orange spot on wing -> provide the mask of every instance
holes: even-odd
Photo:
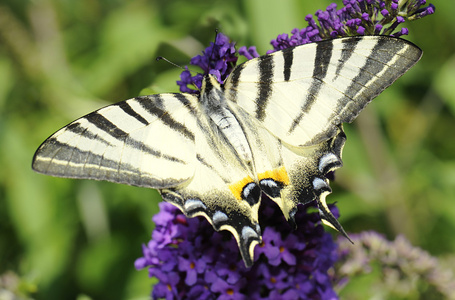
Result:
[[[271,170],[258,174],[258,179],[260,180],[264,179],[269,178],[282,183],[287,186],[290,182],[289,177],[286,170],[284,166],[281,167],[273,170]]]
[[[250,176],[247,176],[239,181],[230,185],[229,184],[229,188],[237,200],[242,200],[241,194],[245,186],[250,183],[254,181],[253,180]]]
[[[267,179],[272,179],[278,182],[280,182],[284,185],[290,184],[289,177],[286,170],[284,166],[275,169],[263,172],[258,174],[258,180]],[[242,192],[244,187],[250,183],[254,180],[249,176],[248,176],[228,186],[230,190],[237,200],[242,200]]]

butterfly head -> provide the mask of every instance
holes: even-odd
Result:
[[[223,96],[222,98],[223,93],[221,84],[218,81],[216,76],[211,74],[208,74],[203,77],[200,95],[201,102],[206,103],[221,103]]]

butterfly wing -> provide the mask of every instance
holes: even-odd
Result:
[[[194,175],[196,159],[195,134],[196,126],[194,119],[190,117],[193,111],[191,103],[197,100],[194,96],[178,94],[162,94],[135,98],[102,108],[83,117],[73,122],[56,132],[41,145],[35,154],[32,166],[35,171],[49,175],[61,177],[94,179],[145,187],[161,188],[180,185],[191,179]]]
[[[287,181],[282,181],[276,187],[272,198],[281,208],[285,216],[292,221],[299,203],[306,203],[316,200],[323,222],[341,232],[347,237],[342,227],[328,209],[325,198],[331,191],[326,174],[342,165],[341,154],[345,140],[345,136],[341,126],[342,122],[351,122],[370,101],[402,75],[420,59],[422,52],[418,47],[402,39],[382,36],[354,37],[323,41],[287,49],[253,59],[237,67],[225,82],[225,93],[231,107],[236,107],[236,115],[248,115],[255,120],[256,128],[265,128],[279,143],[279,154],[268,154],[272,161],[279,161],[278,166],[269,166],[270,170],[280,169],[282,174],[286,174]],[[268,188],[263,185],[263,192]],[[249,141],[253,140],[250,133]]]
[[[236,153],[210,123],[202,108],[197,97],[187,94],[162,94],[135,98],[111,105],[89,114],[69,124],[52,135],[38,149],[33,160],[33,170],[52,176],[101,180],[158,189],[165,200],[177,206],[189,217],[201,215],[206,217],[216,230],[229,230],[235,237],[247,265],[251,267],[254,247],[261,239],[261,232],[258,222],[258,213],[260,194],[259,190],[249,192],[250,203],[242,200],[246,192],[237,183],[250,177]]]
[[[370,101],[402,75],[420,59],[422,51],[411,43],[401,39],[383,36],[367,36],[343,38],[323,41],[290,48],[253,59],[237,67],[226,81],[225,86],[227,98],[241,107],[277,137],[287,144],[295,146],[307,146],[317,144],[334,136],[337,132],[337,126],[344,122],[351,122]]]

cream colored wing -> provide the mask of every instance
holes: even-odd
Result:
[[[191,95],[179,94],[163,94],[135,98],[102,108],[83,117],[73,122],[56,132],[41,145],[35,154],[32,166],[35,171],[49,175],[61,177],[103,180],[144,187],[161,188],[180,185],[191,179],[194,175],[196,160],[195,131],[197,127],[193,114],[197,113],[194,108],[197,102],[197,98]]]
[[[336,135],[338,125],[344,122],[351,122],[369,102],[402,75],[420,59],[422,52],[418,47],[407,41],[387,36],[357,36],[323,41],[290,48],[250,60],[236,68],[225,82],[226,98],[241,107],[283,142],[293,146],[306,146],[315,145]]]

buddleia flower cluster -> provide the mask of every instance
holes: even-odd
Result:
[[[330,234],[326,233],[322,227],[319,214],[313,210],[314,204],[300,206],[295,218],[297,229],[293,230],[285,219],[280,209],[271,201],[264,196],[259,213],[263,242],[255,248],[254,265],[249,269],[245,268],[235,240],[229,232],[216,232],[203,217],[187,218],[176,208],[168,203],[160,203],[161,211],[153,218],[156,227],[148,244],[143,246],[143,256],[136,261],[136,269],[148,268],[150,277],[157,277],[158,283],[153,287],[152,298],[182,299],[339,299],[332,287],[332,277],[330,273],[337,259],[336,245]],[[311,15],[307,16],[308,26],[302,29],[294,29],[291,36],[283,34],[271,41],[273,48],[270,52],[331,38],[371,34],[384,34],[397,36],[407,34],[407,30],[401,29],[396,32],[397,26],[406,20],[418,19],[434,12],[434,5],[425,6],[425,0],[402,1],[352,0],[344,0],[344,7],[338,10],[336,4],[329,5],[325,11],[316,12],[317,22]],[[254,47],[243,47],[236,51],[235,44],[221,32],[203,53],[191,59],[191,64],[199,67],[203,70],[203,74],[192,75],[188,68],[181,73],[181,80],[177,82],[182,92],[199,94],[204,74],[213,74],[221,84],[227,78],[237,63],[238,54],[250,59],[260,56]],[[338,210],[334,204],[330,208],[335,217],[339,217]]]
[[[262,244],[256,247],[253,267],[246,268],[238,250],[237,242],[232,235],[227,231],[216,232],[204,217],[186,218],[179,209],[166,202],[159,203],[161,211],[153,217],[156,227],[152,234],[152,239],[147,245],[143,245],[143,257],[137,259],[135,265],[137,269],[148,268],[150,277],[156,277],[159,281],[154,287],[152,294],[154,299],[303,299],[338,299],[332,287],[332,278],[327,273],[337,260],[336,246],[330,234],[323,230],[318,212],[307,213],[307,207],[300,208],[295,217],[298,230],[293,231],[280,210],[271,200],[264,199],[265,203],[260,209],[261,223],[264,227]],[[337,208],[331,206],[333,215],[338,216]]]
[[[384,298],[411,298],[417,291],[422,295],[422,299],[455,299],[455,281],[454,274],[439,263],[437,259],[431,256],[425,251],[411,245],[405,237],[399,236],[393,241],[386,240],[384,236],[371,231],[350,235],[354,245],[344,239],[340,238],[337,243],[339,256],[337,274],[336,278],[334,278],[335,284],[339,290],[348,283],[350,277],[358,276],[371,273],[376,269],[377,273],[383,275],[370,286],[372,293],[379,290]]]
[[[304,18],[310,25],[302,29],[295,28],[291,31],[292,35],[284,34],[278,36],[277,39],[271,41],[273,48],[269,53],[290,47],[333,38],[364,35],[388,35],[396,37],[409,34],[408,28],[403,28],[397,30],[398,26],[408,20],[415,20],[434,13],[436,8],[431,4],[425,6],[426,0],[416,0],[412,1],[400,0],[387,0],[383,1],[373,0],[343,0],[344,5],[341,9],[337,10],[337,4],[333,3],[329,5],[325,11],[319,10],[314,14],[317,18],[317,23],[312,15],[308,15]]]
[[[180,91],[186,93],[199,94],[201,88],[204,75],[210,74],[215,76],[221,84],[223,83],[235,66],[238,59],[237,52],[235,48],[235,43],[231,42],[228,37],[221,33],[217,34],[215,42],[205,49],[202,55],[197,55],[190,60],[190,64],[200,67],[204,73],[202,74],[198,73],[193,77],[187,67],[181,74],[181,80],[176,82],[180,87]]]

